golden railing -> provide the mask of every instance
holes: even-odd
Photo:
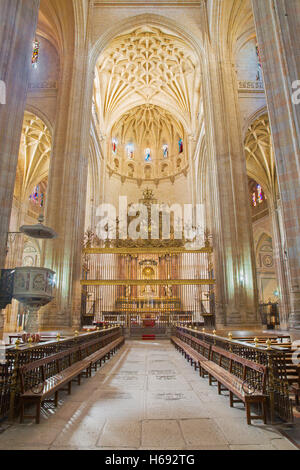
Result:
[[[82,286],[143,286],[148,285],[159,286],[163,286],[167,285],[172,286],[181,286],[188,285],[192,286],[213,285],[216,283],[215,279],[168,279],[160,280],[162,279],[148,280],[138,280],[126,279],[128,280],[121,279],[114,280],[106,279],[100,280],[82,280],[81,283]]]

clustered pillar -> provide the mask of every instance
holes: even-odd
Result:
[[[2,95],[6,89],[6,96],[1,96],[1,103],[5,100],[4,104],[0,104],[0,203],[1,210],[0,241],[0,268],[4,268],[6,255],[7,236],[9,228],[19,151],[23,120],[26,101],[31,59],[33,47],[32,46],[35,36],[40,0],[1,0],[0,40],[0,75]],[[3,332],[3,315],[0,314],[0,336]]]
[[[280,299],[285,302],[284,310],[290,310],[289,321],[289,326],[293,328],[300,328],[300,207],[299,199],[300,189],[300,106],[294,97],[296,83],[300,78],[300,44],[299,40],[300,28],[300,0],[252,0],[254,18],[261,55],[264,80],[273,140],[280,194],[285,245],[285,252],[283,257],[287,270],[288,286],[288,299]]]
[[[210,191],[210,201],[214,250],[214,263],[216,283],[216,326],[220,328],[246,325],[252,327],[258,326],[260,322],[258,315],[258,301],[252,229],[251,222],[249,198],[247,188],[247,175],[244,148],[239,115],[237,86],[237,78],[231,58],[231,50],[222,48],[220,36],[210,40],[208,30],[204,41],[203,84],[204,109],[207,134],[208,171]],[[207,22],[203,15],[203,27],[207,29]]]

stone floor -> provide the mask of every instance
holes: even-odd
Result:
[[[246,424],[245,412],[243,408],[230,409],[227,396],[219,397],[215,387],[209,387],[207,380],[200,378],[168,341],[144,343],[137,341],[128,341],[118,354],[90,379],[83,379],[83,384],[79,387],[74,385],[72,395],[68,396],[62,391],[59,407],[55,410],[50,405],[43,411],[41,425],[28,421],[23,425],[16,423],[0,434],[0,449],[97,449],[102,450],[125,449],[172,449],[176,450],[193,449],[251,450],[296,449],[276,428],[264,425],[258,421],[252,427]]]

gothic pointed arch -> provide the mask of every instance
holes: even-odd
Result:
[[[264,113],[257,118],[249,127],[246,135],[245,142],[246,162],[248,175],[261,185],[270,200],[276,201],[278,197],[278,185],[276,167],[269,118],[267,113]]]

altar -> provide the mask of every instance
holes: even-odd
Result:
[[[159,239],[152,238],[153,224],[148,225],[148,239],[123,239],[119,237],[117,228],[117,238],[113,240],[106,240],[105,245],[90,233],[84,250],[85,264],[84,278],[81,282],[83,289],[83,309],[93,317],[95,321],[103,321],[111,323],[119,323],[128,327],[134,326],[149,327],[167,326],[177,322],[203,321],[202,314],[211,314],[214,284],[213,271],[211,260],[212,250],[208,239],[204,240],[204,246],[198,246],[194,247],[186,242],[185,238],[177,239],[174,235],[174,225],[170,223],[170,239],[163,239],[161,226],[162,220],[162,214],[159,220]],[[151,220],[151,205],[157,203],[151,190],[145,190],[140,201],[149,209],[148,220]],[[130,216],[127,225],[131,223]]]
[[[156,320],[146,318],[146,319],[143,320],[143,326],[146,327],[154,328],[156,324]]]

